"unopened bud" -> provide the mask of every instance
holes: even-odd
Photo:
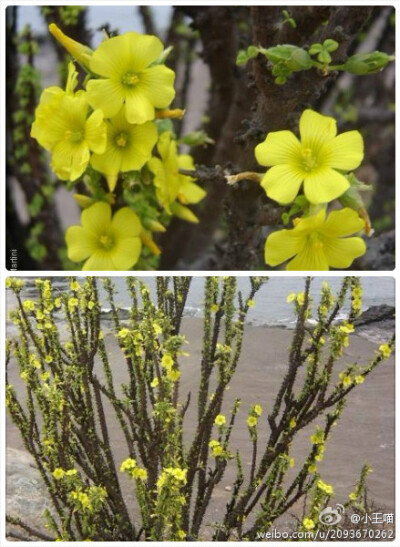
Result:
[[[49,31],[56,39],[71,55],[77,62],[81,64],[84,68],[89,69],[89,65],[91,56],[92,56],[93,52],[89,47],[82,44],[72,39],[66,35],[60,30],[56,24],[52,23],[49,26]]]
[[[199,219],[197,217],[189,208],[184,206],[177,202],[175,202],[170,205],[170,209],[173,215],[174,215],[186,221],[194,223],[199,223]]]
[[[394,60],[394,55],[389,55],[383,52],[376,51],[369,53],[361,53],[351,56],[344,65],[344,69],[352,74],[363,75],[374,73],[381,70],[390,62]]]

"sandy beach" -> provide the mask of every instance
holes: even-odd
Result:
[[[331,439],[327,446],[324,460],[319,466],[323,479],[335,486],[335,502],[344,502],[358,478],[362,466],[366,461],[372,466],[373,472],[368,479],[369,495],[375,506],[394,513],[395,486],[394,473],[394,360],[393,356],[370,375],[363,384],[358,386],[350,395],[340,422],[333,430]],[[266,416],[269,411],[286,370],[288,349],[293,331],[279,328],[247,326],[242,356],[236,373],[227,394],[223,410],[226,414],[237,396],[243,400],[232,437],[231,451],[240,450],[246,469],[250,467],[250,445],[246,421],[249,407],[255,403],[261,404],[264,410],[260,423],[260,448],[270,434]],[[183,357],[181,363],[182,374],[180,388],[180,399],[184,401],[188,392],[192,391],[192,401],[185,419],[184,430],[187,438],[191,439],[194,433],[197,412],[196,397],[199,380],[199,367],[201,355],[201,344],[202,320],[197,318],[184,318],[182,331],[190,342],[184,349],[190,353],[190,357]],[[235,466],[233,460],[228,466],[222,481],[214,493],[208,517],[211,521],[222,517],[231,494],[229,489],[235,477]],[[374,355],[377,345],[357,335],[353,335],[343,358],[344,363],[357,362],[365,365]],[[127,376],[122,354],[113,336],[109,334],[106,339],[116,385],[125,381]],[[127,448],[115,420],[113,409],[107,407],[113,450],[118,464],[128,456]],[[296,462],[292,475],[310,448],[309,436],[315,429],[314,424],[305,430],[301,431],[293,444],[292,455]],[[23,443],[15,426],[7,418],[7,447],[23,449]],[[14,366],[10,366],[10,380],[22,398],[24,392],[23,385]],[[133,512],[135,507],[131,483],[124,481],[123,486]],[[344,366],[337,364],[334,377]]]

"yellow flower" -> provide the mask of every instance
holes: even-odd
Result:
[[[175,75],[172,70],[163,65],[153,65],[163,51],[163,43],[155,36],[143,35],[133,32],[129,32],[119,36],[113,37],[104,41],[94,52],[90,59],[90,70],[103,78],[90,79],[87,85],[87,89],[89,102],[93,108],[100,108],[107,119],[116,115],[124,103],[126,107],[126,116],[129,123],[136,123],[140,124],[155,118],[155,108],[166,108],[176,95],[173,86]]]
[[[289,303],[293,302],[296,298],[296,293],[290,293],[287,297],[286,302]]]
[[[153,328],[156,335],[158,335],[162,333],[162,329],[160,325],[158,323],[154,322],[153,323]]]
[[[256,427],[258,421],[256,417],[252,416],[249,416],[246,421],[248,426],[251,428]]]
[[[196,219],[195,215],[187,208],[183,205],[197,203],[203,199],[207,193],[195,183],[193,178],[179,173],[180,168],[194,170],[193,159],[188,155],[182,155],[178,156],[176,141],[172,138],[171,132],[166,131],[160,135],[157,145],[157,149],[161,159],[156,157],[152,157],[147,164],[150,170],[154,175],[154,184],[156,188],[156,195],[159,202],[169,214],[173,213],[177,216],[188,215],[185,219],[192,222],[190,214]],[[183,204],[174,203],[177,199]]]
[[[308,529],[306,530],[310,530],[314,528],[315,528],[315,524],[313,520],[309,518],[304,518],[302,522],[304,528]]]
[[[349,494],[349,500],[354,501],[356,501],[358,497],[357,493],[355,492],[353,492]]]
[[[363,158],[363,140],[361,134],[357,131],[350,131],[337,136],[336,122],[333,118],[321,115],[307,108],[303,113],[300,119],[300,142],[292,132],[286,130],[269,133],[264,142],[258,145],[255,150],[256,159],[260,165],[272,166],[265,175],[261,183],[267,194],[270,198],[280,203],[285,204],[292,202],[298,194],[301,184],[304,183],[304,193],[309,202],[314,204],[330,202],[343,194],[350,186],[348,181],[342,172],[356,169],[360,164]]]
[[[295,464],[295,458],[292,457],[288,459],[289,467],[293,468]]]
[[[169,380],[175,382],[180,378],[181,374],[182,373],[178,370],[171,370],[168,374],[167,376]]]
[[[127,471],[131,471],[136,468],[137,464],[136,465],[136,460],[132,458],[128,458],[122,462],[120,467],[120,471],[123,472]]]
[[[343,372],[339,374],[339,377],[344,388],[347,388],[351,386],[353,382],[350,376]]]
[[[111,208],[109,204],[102,202],[98,202],[82,212],[81,217],[82,226],[73,226],[68,229],[65,236],[68,249],[68,258],[74,262],[86,261],[83,266],[82,270],[98,270],[102,271],[115,270],[128,270],[135,265],[139,258],[141,250],[141,242],[139,236],[141,229],[140,221],[134,212],[128,207],[121,208],[111,218]]]
[[[383,344],[379,346],[379,350],[382,354],[384,358],[389,358],[391,354],[391,347],[387,344]]]
[[[356,375],[354,379],[355,384],[360,384],[364,383],[365,379],[366,378],[362,375]]]
[[[294,417],[292,418],[291,419],[289,423],[289,427],[292,429],[296,427],[297,423],[295,418]]]
[[[317,488],[318,488],[328,495],[333,495],[333,487],[330,485],[326,483],[321,480],[318,480],[317,483]]]
[[[70,469],[65,472],[66,477],[67,476],[73,476],[77,474],[77,470],[75,469]]]
[[[315,473],[317,470],[317,466],[315,464],[311,464],[308,468],[308,472],[313,473]]]
[[[298,293],[296,296],[296,300],[299,306],[303,306],[305,298],[305,295],[303,291],[302,293]]]
[[[354,325],[347,323],[345,323],[339,327],[339,330],[344,333],[349,334],[354,332]]]
[[[148,476],[147,471],[143,468],[135,468],[132,473],[132,476],[136,479],[143,481],[146,481]]]
[[[226,424],[226,417],[223,415],[220,414],[216,416],[215,421],[214,423],[218,426],[222,426]]]
[[[34,301],[29,300],[25,300],[23,303],[23,307],[25,311],[34,311],[36,305]]]
[[[57,480],[59,480],[63,478],[65,474],[64,470],[61,468],[56,468],[53,472],[53,477]]]
[[[212,452],[213,456],[217,457],[222,455],[224,451],[222,446],[218,445],[220,446],[216,446],[212,447]]]
[[[355,211],[345,208],[338,211],[331,212],[325,221],[325,211],[321,210],[316,215],[298,220],[294,228],[290,230],[283,230],[272,233],[267,239],[265,246],[265,260],[267,264],[274,266],[291,259],[286,268],[287,270],[302,271],[316,271],[329,270],[329,267],[340,268],[346,268],[350,266],[354,259],[364,254],[367,247],[361,237],[346,237],[357,232],[363,228],[363,222]]]
[[[96,110],[88,117],[89,108],[85,92],[81,91],[75,94],[63,91],[59,88],[53,87],[45,90],[42,94],[39,105],[35,113],[35,120],[31,129],[31,137],[35,138],[45,149],[51,151],[51,166],[53,170],[60,179],[74,181],[83,174],[89,162],[91,151],[102,154],[106,147],[106,126],[103,120],[103,115],[100,110]],[[69,79],[70,87],[76,71],[71,62]]]
[[[254,413],[258,416],[261,416],[263,411],[262,407],[260,406],[262,405],[257,404],[255,405],[254,405],[253,409]]]
[[[58,28],[56,24],[52,23],[49,26],[49,31],[57,40],[72,56],[75,59],[83,66],[88,68],[90,59],[93,52],[89,47],[82,44],[74,40],[67,36]]]
[[[247,304],[249,308],[253,308],[255,305],[255,301],[250,299],[247,302]]]
[[[216,304],[212,304],[211,309],[212,312],[215,313],[219,310],[219,306]]]
[[[152,381],[150,385],[153,389],[154,388],[158,387],[159,383],[159,381],[157,377],[155,377]]]
[[[162,356],[161,363],[161,364],[164,368],[169,369],[172,367],[174,362],[172,357],[170,354],[166,353]]]
[[[110,191],[114,190],[117,180],[119,172],[124,172],[141,169],[143,166],[151,157],[152,150],[157,141],[157,130],[154,123],[148,122],[141,125],[131,124],[126,120],[125,111],[124,106],[114,117],[106,121],[107,135],[107,148],[98,154],[92,154],[91,163],[94,169],[106,175]]]

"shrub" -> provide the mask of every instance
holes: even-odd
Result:
[[[345,277],[336,296],[324,282],[318,303],[314,303],[310,294],[311,278],[306,279],[304,292],[288,295],[288,303],[295,308],[297,320],[288,356],[287,370],[273,404],[256,402],[239,420],[247,426],[253,461],[248,473],[244,469],[240,452],[233,453],[230,440],[233,428],[237,426],[240,399],[236,400],[229,412],[223,415],[223,399],[237,368],[241,354],[246,316],[266,278],[251,276],[249,294],[238,291],[236,277],[205,277],[200,381],[191,395],[183,394],[179,383],[186,339],[181,333],[182,318],[191,283],[191,277],[157,277],[154,298],[143,280],[126,277],[131,303],[128,321],[124,323],[115,302],[115,285],[106,277],[103,282],[112,317],[112,331],[104,336],[98,282],[93,276],[80,281],[72,277],[68,291],[55,288],[50,280],[36,279],[38,297],[33,300],[22,298],[22,281],[8,278],[8,285],[16,295],[17,307],[10,315],[20,334],[7,341],[7,370],[14,357],[27,391],[18,394],[7,378],[6,401],[11,418],[21,433],[26,449],[32,454],[50,497],[53,511],[46,511],[48,533],[33,529],[20,519],[9,516],[7,520],[41,539],[112,541],[203,539],[209,503],[228,466],[236,466],[236,475],[224,516],[213,524],[213,540],[256,539],[257,530],[267,530],[300,499],[307,498],[306,513],[298,525],[300,531],[319,528],[318,514],[334,496],[333,486],[324,482],[318,470],[332,426],[338,421],[348,395],[393,351],[394,338],[381,346],[367,365],[348,364],[336,379],[333,373],[334,364],[342,355],[362,306],[362,290],[359,278]],[[295,465],[290,446],[299,431],[317,420],[325,425],[316,427],[307,456],[296,464],[295,477],[288,481],[288,470]],[[117,462],[110,443],[110,419],[105,404],[111,405],[126,443],[125,456]],[[128,381],[118,386],[113,378],[117,364],[111,362],[108,341],[111,335],[118,343],[124,355]],[[128,507],[121,488],[122,473],[130,478],[137,502],[134,512]],[[350,493],[349,504],[362,504],[367,467],[363,468],[356,490]],[[197,405],[197,425],[194,431],[185,430],[185,416],[189,405]],[[258,442],[261,424],[269,426],[268,442]],[[345,320],[340,319],[346,297],[352,304]],[[318,320],[311,328],[308,320],[312,314]]]

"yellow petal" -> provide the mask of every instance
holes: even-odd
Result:
[[[87,98],[93,109],[100,109],[103,113],[105,118],[109,118],[115,116],[121,108],[125,97],[124,89],[120,83],[109,80],[97,79],[90,79],[87,85]]]
[[[98,248],[89,258],[85,263],[82,269],[84,271],[115,271],[116,269],[113,262],[110,251],[103,250]]]
[[[296,236],[293,232],[293,230],[280,230],[269,235],[265,244],[265,263],[271,266],[276,266],[288,260],[301,251],[304,244],[304,238],[300,236]]]
[[[148,122],[141,125],[135,125],[129,129],[129,145],[123,150],[121,166],[121,170],[122,172],[141,169],[146,162],[151,158],[152,151],[157,141],[157,129],[154,123]]]
[[[171,156],[177,156],[176,142],[171,139],[171,132],[165,130],[160,136],[157,145],[157,149],[161,157],[165,161]]]
[[[314,204],[327,203],[339,197],[348,189],[350,185],[348,181],[343,175],[331,168],[324,168],[315,173],[311,173],[304,176],[304,192],[307,199]]]
[[[108,142],[108,145],[104,153],[100,154],[93,154],[91,158],[91,164],[94,169],[108,176],[117,176],[121,169],[123,154],[123,150],[113,145],[113,143]],[[108,131],[108,135],[110,134]]]
[[[205,190],[196,184],[192,182],[189,177],[180,176],[180,180],[182,181],[179,187],[178,192],[178,196],[180,201],[184,204],[190,203],[191,204],[195,204],[199,202],[204,198],[206,194]],[[187,178],[189,180],[183,180]]]
[[[350,267],[354,259],[364,254],[366,250],[365,242],[359,237],[341,238],[324,238],[324,252],[331,267],[338,268],[346,268]]]
[[[120,79],[127,72],[137,73],[142,71],[159,57],[163,50],[162,42],[156,36],[144,35],[133,32],[127,32],[120,36],[114,37],[104,41],[96,50],[91,58],[90,65],[92,72],[111,78]]]
[[[357,168],[361,164],[364,154],[364,150],[363,139],[361,135],[358,131],[349,131],[337,136],[325,145],[322,152],[326,156],[326,160],[331,167],[343,170],[352,170]]]
[[[88,231],[97,236],[104,235],[111,227],[111,208],[109,204],[104,202],[98,202],[84,210],[81,215],[81,223],[84,228]]]
[[[324,252],[323,247],[317,248],[309,242],[307,242],[302,249],[293,260],[290,261],[286,269],[289,271],[325,271],[329,270],[329,264]]]
[[[310,109],[306,109],[301,116],[299,126],[302,145],[307,148],[311,148],[316,154],[324,144],[334,138],[337,132],[336,125],[336,121],[333,117],[324,116]]]
[[[304,217],[298,220],[296,225],[293,230],[296,235],[302,235],[304,236],[309,234],[314,231],[321,231],[321,227],[323,226],[325,218],[325,211],[326,210],[322,209],[313,215],[308,217]]]
[[[140,233],[142,229],[140,221],[137,215],[128,207],[123,207],[116,212],[112,220],[112,227],[113,233],[117,236],[116,239],[127,238],[132,238],[137,237]]]
[[[278,131],[269,133],[264,142],[256,146],[255,150],[255,154],[258,164],[266,166],[273,166],[281,164],[286,164],[296,160],[301,150],[300,142],[292,132],[286,130],[284,131]]]
[[[120,81],[123,75],[127,70],[130,58],[130,49],[126,39],[122,36],[116,36],[103,41],[94,52],[90,60],[90,70],[94,73],[107,78],[113,78]]]
[[[342,237],[351,235],[363,229],[364,225],[364,221],[359,216],[357,212],[349,208],[345,208],[337,211],[333,211],[329,214],[325,224],[321,227],[320,232],[329,237]]]
[[[70,180],[73,181],[80,177],[86,169],[89,162],[90,157],[90,153],[87,145],[83,142],[74,152],[72,158]]]
[[[79,262],[89,257],[97,248],[95,237],[80,226],[72,226],[67,229],[65,236],[68,252],[68,258],[74,262]]]
[[[107,138],[107,132],[106,125],[103,120],[103,115],[102,111],[98,109],[93,112],[90,116],[86,122],[85,127],[85,138],[88,145],[91,150],[96,153],[101,154],[105,151]]]
[[[135,237],[133,238],[129,238],[119,239],[114,247],[111,252],[111,258],[114,265],[114,270],[128,270],[132,268],[137,262],[140,256],[142,246],[141,241],[139,237]]]
[[[188,154],[183,154],[178,156],[178,165],[180,169],[194,170],[195,168],[194,161],[192,156]]]
[[[261,185],[265,190],[269,198],[273,199],[279,203],[286,204],[292,202],[298,194],[302,181],[302,176],[293,168],[289,165],[277,165],[270,168],[262,180]]]
[[[154,106],[158,108],[166,108],[172,101],[175,96],[174,84],[175,72],[163,65],[159,65],[144,70],[140,75],[140,81],[137,87],[140,91],[144,93]]]
[[[125,104],[126,108],[126,119],[131,124],[142,124],[155,118],[155,112],[154,107],[149,98],[137,87],[127,92],[126,100]]]

